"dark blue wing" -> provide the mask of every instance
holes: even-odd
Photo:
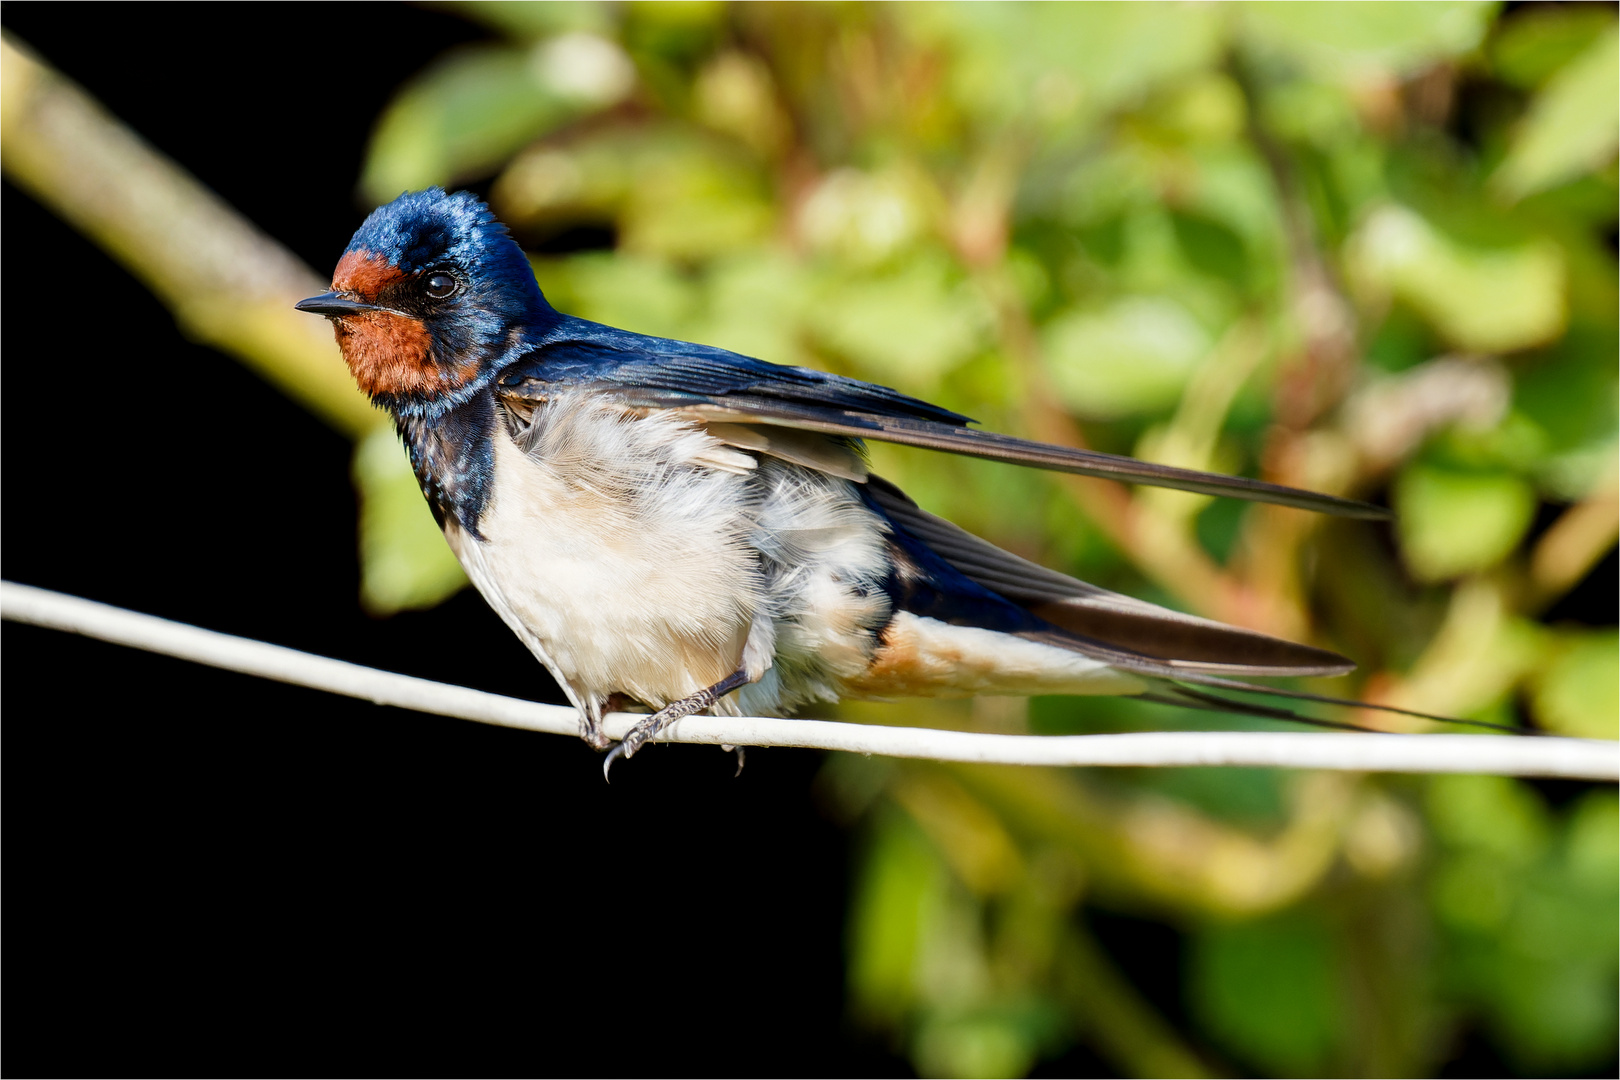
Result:
[[[549,336],[549,342],[508,369],[500,379],[504,387],[549,387],[592,386],[621,391],[664,407],[687,403],[714,403],[740,398],[754,398],[794,405],[912,419],[960,428],[971,418],[875,384],[805,368],[772,364],[718,348],[633,333],[569,317]]]
[[[1034,442],[967,427],[970,418],[880,386],[809,369],[775,365],[715,348],[637,334],[567,317],[547,337],[546,343],[509,367],[500,378],[500,392],[515,398],[542,399],[568,389],[590,389],[612,396],[631,408],[678,410],[701,420],[781,426],[847,438],[867,438],[1088,476],[1271,503],[1348,517],[1388,518],[1386,508],[1240,477],[1230,477],[1138,461],[1125,457]]]

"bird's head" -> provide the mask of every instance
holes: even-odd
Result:
[[[343,356],[362,391],[397,414],[433,415],[470,399],[505,365],[539,342],[538,338],[560,318],[544,300],[525,255],[486,206],[473,195],[433,189],[405,194],[372,212],[354,236],[335,269],[330,292],[299,302],[297,309],[330,317]]]

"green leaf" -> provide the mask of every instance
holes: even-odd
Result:
[[[552,279],[558,283],[547,290],[559,306],[581,317],[641,333],[686,339],[701,298],[696,283],[678,273],[675,268],[662,259],[592,252],[544,266],[542,279]]]
[[[1426,804],[1430,821],[1440,839],[1450,846],[1484,853],[1518,868],[1528,865],[1540,858],[1550,843],[1551,826],[1545,807],[1526,784],[1506,777],[1449,775],[1429,779]]]
[[[1540,670],[1534,682],[1532,705],[1538,724],[1558,734],[1587,738],[1620,739],[1620,634],[1609,631],[1574,636],[1556,650],[1550,662]]]
[[[799,232],[814,249],[834,254],[857,266],[870,266],[886,262],[921,239],[937,214],[938,197],[926,179],[909,170],[895,169],[878,172],[842,168],[828,175],[807,198],[798,216]]]
[[[1274,185],[1261,156],[1246,145],[1204,149],[1197,156],[1198,166],[1197,181],[1190,193],[1190,207],[1196,207],[1204,216],[1220,222],[1242,237],[1247,255],[1253,262],[1250,268],[1251,275],[1263,267],[1275,275],[1283,255],[1284,233]]]
[[[705,313],[692,332],[697,340],[777,363],[815,365],[802,339],[802,324],[811,301],[812,276],[797,262],[780,251],[754,249],[711,262],[704,286]]]
[[[1413,463],[1400,474],[1394,487],[1394,503],[1397,514],[1397,532],[1406,564],[1420,580],[1438,581],[1485,569],[1498,563],[1515,549],[1532,521],[1536,504],[1534,489],[1522,479],[1508,474],[1466,472]]]
[[[1613,974],[1595,963],[1556,964],[1533,957],[1513,957],[1498,970],[1497,981],[1500,992],[1493,1023],[1497,1039],[1506,1043],[1509,1054],[1527,1075],[1583,1075],[1596,1068],[1614,1051],[1616,1006]]]
[[[557,233],[574,224],[614,224],[623,251],[693,261],[752,247],[771,233],[777,212],[763,174],[745,151],[731,142],[678,123],[637,123],[605,125],[560,144],[541,143],[516,156],[493,187],[490,196],[503,218],[530,233]]]
[[[1616,883],[1620,880],[1620,801],[1613,790],[1594,790],[1583,796],[1577,804],[1569,822],[1565,851],[1566,861],[1573,879],[1615,897],[1620,890]]]
[[[710,145],[688,140],[669,147],[665,153],[639,156],[636,175],[621,217],[621,241],[625,250],[689,260],[709,257],[749,246],[769,236],[775,221],[775,211],[762,177],[737,154],[721,154]]]
[[[1482,248],[1462,245],[1434,228],[1426,219],[1403,207],[1385,206],[1373,212],[1348,243],[1346,257],[1359,289],[1374,297],[1393,295],[1406,301],[1454,345],[1470,351],[1498,352],[1522,349],[1555,339],[1566,322],[1566,272],[1559,248],[1545,239],[1510,247]]]
[[[897,814],[880,815],[874,823],[871,846],[863,860],[848,921],[849,991],[855,1008],[864,1021],[877,1026],[891,1026],[903,1020],[916,998],[915,980],[925,933],[937,923],[949,872],[919,830]]]
[[[1590,46],[1614,20],[1612,9],[1602,5],[1527,5],[1501,23],[1490,49],[1495,73],[1506,82],[1525,89],[1534,89]]]
[[[1505,160],[1492,179],[1493,186],[1515,199],[1565,182],[1610,163],[1620,145],[1620,26],[1611,21],[1592,44],[1566,67],[1555,74],[1534,102]]]
[[[362,604],[370,613],[381,615],[436,605],[468,583],[465,574],[449,548],[424,499],[400,440],[392,425],[380,425],[356,445],[351,474],[360,498],[359,529]]]
[[[1122,299],[1100,312],[1075,311],[1060,316],[1047,325],[1043,334],[1048,367],[1064,403],[1078,415],[1106,420],[1168,409],[1178,400],[1186,380],[1213,344],[1207,331],[1183,306],[1165,297],[1134,297]]]
[[[1620,396],[1615,359],[1620,342],[1612,326],[1596,326],[1576,320],[1561,341],[1515,378],[1515,408],[1541,432],[1547,456],[1534,469],[1539,484],[1558,501],[1576,501],[1587,496],[1616,460],[1615,444],[1620,424]]]
[[[1200,812],[1213,818],[1252,827],[1278,828],[1287,820],[1286,787],[1294,774],[1280,769],[1223,767],[1123,770],[1120,779],[1163,794],[1197,808]]]
[[[1247,114],[1247,105],[1242,89],[1229,75],[1213,71],[1192,78],[1167,97],[1150,118],[1156,124],[1192,144],[1229,145],[1243,135]]]
[[[1309,919],[1293,916],[1235,925],[1207,927],[1195,936],[1188,987],[1194,1012],[1203,1025],[1221,1044],[1270,1073],[1285,1075],[1321,1075],[1338,1043],[1345,1010],[1335,975],[1334,944],[1325,927]]]
[[[1248,276],[1248,261],[1242,238],[1218,221],[1206,217],[1184,213],[1172,213],[1171,219],[1179,246],[1188,263],[1199,272],[1241,287]]]
[[[1484,38],[1495,4],[1462,0],[1458,2],[1367,2],[1351,4],[1295,2],[1249,3],[1241,7],[1241,22],[1245,35],[1266,50],[1302,63],[1321,76],[1351,80],[1384,74],[1407,75],[1475,48]]]
[[[1023,1025],[1008,1017],[990,1014],[959,1018],[942,1018],[922,1027],[913,1043],[913,1055],[920,1075],[946,1077],[1017,1077],[1026,1075],[1036,1060],[1038,1045]]]
[[[514,3],[509,0],[460,0],[443,6],[456,13],[475,20],[516,38],[537,38],[564,31],[579,30],[607,33],[612,30],[615,19],[614,5],[594,0],[551,0],[545,3]]]
[[[1430,898],[1440,922],[1461,933],[1496,934],[1506,922],[1519,895],[1520,885],[1515,866],[1503,860],[1474,852],[1468,852],[1445,860],[1436,870],[1430,886]]]
[[[923,3],[896,6],[895,14],[919,43],[948,43],[954,55],[949,75],[955,98],[986,120],[1035,119],[1068,136],[1084,126],[1082,122],[1140,98],[1153,88],[1215,64],[1225,43],[1225,15],[1213,6],[1191,5],[1177,7],[1172,16],[1156,5],[1117,4],[961,4]]]
[[[820,312],[811,329],[819,343],[861,364],[865,376],[930,393],[944,374],[985,346],[993,317],[987,303],[971,285],[962,281],[946,258],[924,253],[889,274],[840,280],[819,301]]]
[[[1528,784],[1501,777],[1447,776],[1428,781],[1428,812],[1436,833],[1444,845],[1429,894],[1444,927],[1451,931],[1447,961],[1454,993],[1482,1008],[1490,1038],[1524,1073],[1538,1075],[1580,1074],[1599,1063],[1614,1046],[1616,949],[1620,946],[1620,889],[1616,885],[1616,813],[1613,792],[1593,791],[1574,806],[1559,844],[1552,843],[1554,820]]]
[[[501,44],[471,46],[447,55],[407,85],[394,98],[375,126],[361,180],[361,193],[374,202],[388,201],[402,192],[488,174],[525,143],[588,110],[616,102],[631,90],[634,70],[618,45],[590,34],[572,33],[545,40],[528,49]]]
[[[1606,889],[1591,889],[1569,875],[1560,863],[1546,863],[1520,878],[1522,893],[1510,919],[1493,937],[1498,948],[1484,987],[1496,1037],[1525,1073],[1539,1075],[1581,1074],[1613,1053],[1616,1035],[1616,925],[1620,920],[1620,900],[1611,877]]]

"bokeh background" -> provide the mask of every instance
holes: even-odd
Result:
[[[1395,525],[1356,523],[873,446],[875,466],[926,506],[1016,552],[1134,596],[1341,650],[1362,668],[1313,690],[1582,736],[1616,738],[1617,135],[1620,99],[1615,7],[1605,4],[777,4],[627,3],[179,9],[6,6],[0,165],[5,171],[4,576],[379,666],[551,701],[560,695],[459,577],[382,420],[355,397],[322,325],[287,311],[284,293],[327,273],[365,211],[404,190],[439,183],[483,194],[522,242],[553,305],[586,318],[876,380],[962,411],[999,430],[1387,502]],[[262,1071],[864,1073],[948,1075],[1613,1075],[1616,1068],[1618,812],[1613,786],[1464,777],[1371,777],[1260,770],[1003,770],[766,751],[738,779],[712,749],[660,748],[605,787],[582,744],[391,712],[7,625],[8,1070]],[[1126,701],[1051,699],[845,706],[828,714],[878,722],[1051,733],[1266,725]],[[126,168],[105,182],[65,150],[122,126],[179,168]],[[53,69],[79,84],[117,123],[78,129],[52,119]],[[1413,731],[1406,720],[1356,711],[1356,722]]]

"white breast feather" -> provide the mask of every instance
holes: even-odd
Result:
[[[692,693],[733,671],[763,588],[746,540],[752,517],[744,471],[713,468],[715,452],[733,454],[686,423],[662,421],[656,416],[637,421],[587,395],[553,401],[537,410],[515,441],[499,431],[494,438],[494,495],[478,523],[482,544],[452,528],[446,533],[480,591],[548,664],[585,701],[619,691],[656,706]]]
[[[878,521],[846,481],[774,459],[759,459],[730,448],[689,420],[658,414],[635,419],[606,401],[584,394],[560,397],[537,409],[515,438],[495,434],[495,494],[478,523],[482,543],[449,524],[445,534],[479,591],[584,708],[616,691],[657,707],[719,681],[743,664],[762,677],[740,693],[748,711],[775,712],[812,698],[835,698],[837,681],[864,668],[889,607],[879,585],[886,570]]]

